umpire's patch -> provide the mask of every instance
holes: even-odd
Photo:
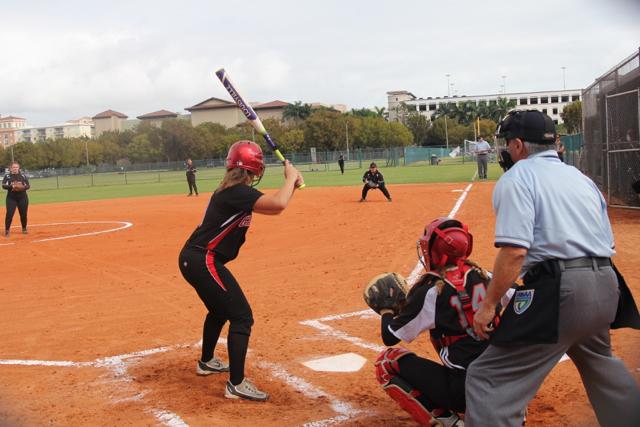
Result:
[[[513,305],[515,313],[519,315],[523,313],[530,307],[533,300],[534,294],[535,289],[528,289],[526,290],[520,290],[515,292],[514,299],[514,305]]]

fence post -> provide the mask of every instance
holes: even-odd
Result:
[[[94,175],[92,172],[91,177],[91,185],[93,188],[94,184]]]
[[[60,188],[59,181],[59,177],[60,176],[56,175],[56,185],[58,190]]]
[[[127,177],[127,173],[125,169],[124,171],[124,175],[125,185],[128,184]]]

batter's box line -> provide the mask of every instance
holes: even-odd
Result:
[[[132,361],[153,355],[185,348],[201,346],[201,341],[194,344],[184,344],[158,347],[129,353],[101,358],[86,362],[43,360],[0,359],[0,365],[17,366],[81,367],[105,368],[113,374],[113,381],[127,384],[134,380],[128,373],[128,369]],[[271,375],[310,399],[325,398],[329,401],[329,406],[337,415],[333,417],[305,423],[302,427],[324,427],[339,424],[365,412],[355,408],[347,402],[343,402],[320,388],[314,386],[302,378],[292,375],[283,367],[275,363],[264,361],[257,361],[258,367],[269,370]],[[190,427],[178,414],[160,408],[153,408],[148,405],[143,410],[154,416],[159,423],[171,427]],[[143,401],[149,390],[143,389],[130,396],[113,400],[112,403],[118,403],[130,401]],[[226,344],[226,339],[220,337],[218,344]]]

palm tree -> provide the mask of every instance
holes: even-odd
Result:
[[[386,121],[388,118],[388,112],[387,112],[385,107],[374,107],[375,113],[376,113],[378,117],[384,118]]]
[[[510,100],[506,98],[498,98],[493,112],[495,115],[490,118],[496,122],[498,122],[511,110],[516,107],[516,100]]]
[[[292,104],[289,104],[284,108],[283,113],[283,120],[291,119],[295,121],[303,121],[308,118],[311,113],[312,109],[310,104],[304,103],[304,104],[300,101],[296,101]]]

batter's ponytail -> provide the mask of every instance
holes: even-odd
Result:
[[[218,192],[238,184],[246,184],[253,180],[254,174],[249,171],[245,169],[239,168],[230,168],[225,174],[221,182],[215,191],[214,195]]]

